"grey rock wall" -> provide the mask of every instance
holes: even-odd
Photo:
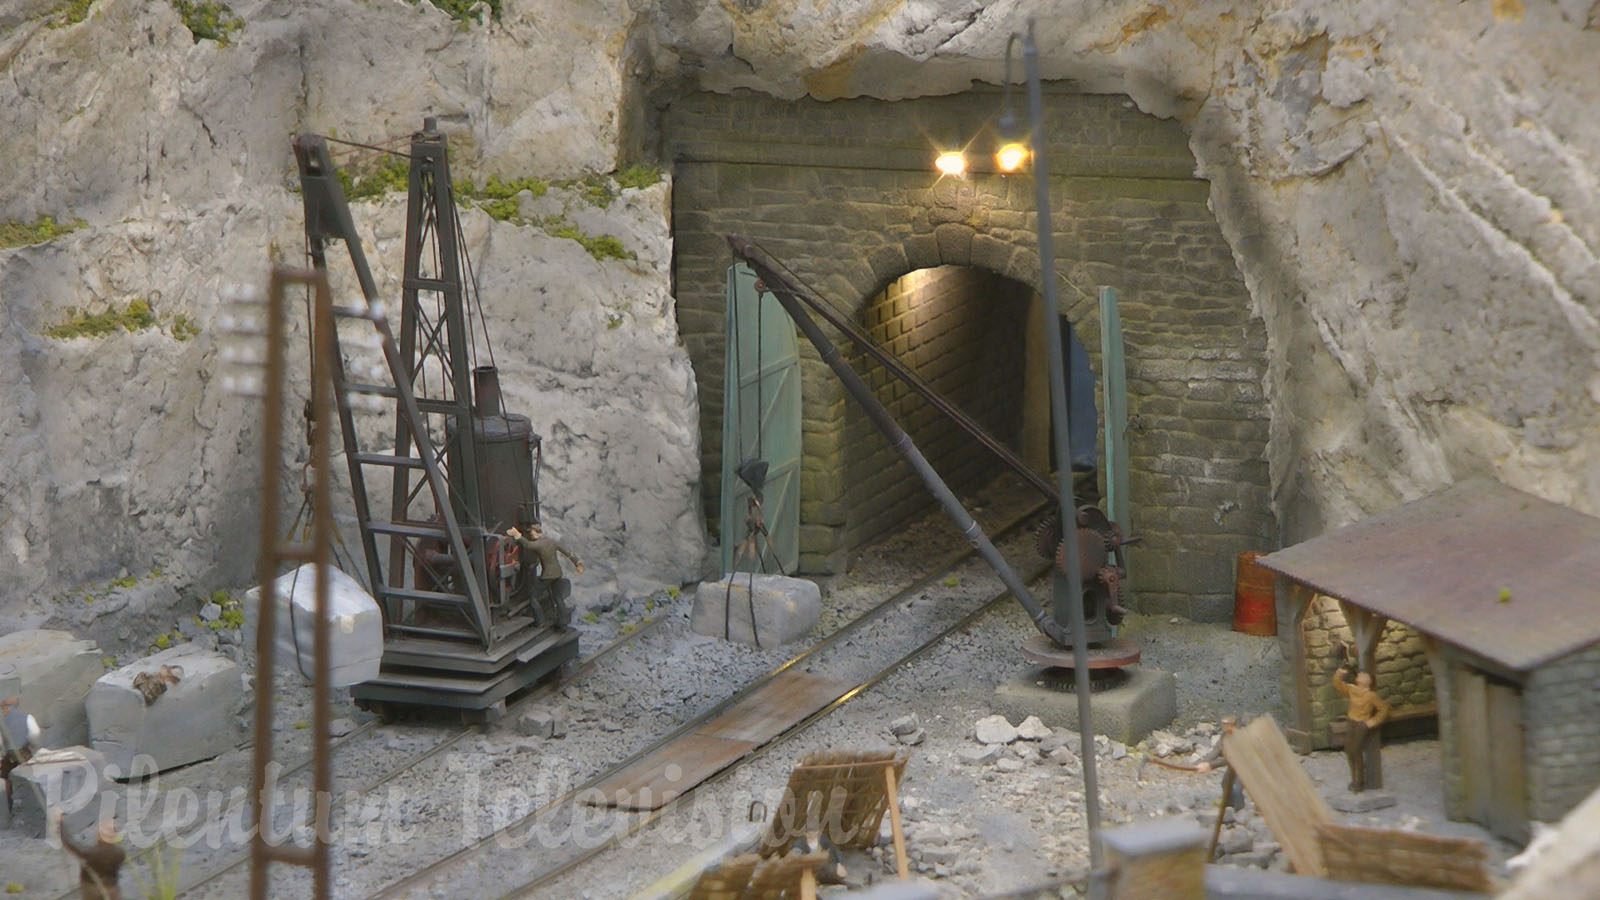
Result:
[[[231,282],[263,283],[270,260],[297,261],[302,243],[289,137],[306,129],[367,141],[406,136],[432,114],[450,134],[457,175],[560,178],[615,170],[625,116],[621,58],[633,15],[620,0],[508,6],[502,23],[462,27],[431,5],[400,2],[234,2],[245,25],[227,45],[194,38],[168,2],[95,0],[83,22],[70,24],[42,2],[8,10],[0,24],[0,122],[8,164],[0,169],[0,220],[82,220],[83,228],[49,242],[0,251],[0,458],[0,565],[14,576],[0,586],[0,630],[49,618],[49,596],[85,583],[161,570],[163,581],[193,595],[250,580],[257,534],[254,493],[259,477],[258,407],[221,390],[219,288]],[[570,219],[588,234],[615,234],[635,259],[598,261],[570,240],[469,212],[465,221],[490,325],[506,331],[497,349],[508,400],[546,438],[546,514],[590,563],[576,600],[681,583],[698,575],[705,548],[695,491],[698,477],[695,389],[677,339],[668,272],[667,182],[595,208],[567,196]],[[402,200],[356,204],[356,218],[385,295],[397,299]],[[134,299],[149,303],[159,322],[147,329],[59,341],[42,333],[79,310],[123,309]],[[297,486],[303,447],[290,445],[284,483]],[[290,359],[303,359],[305,330],[295,317]],[[304,396],[303,367],[295,368],[292,392]],[[182,341],[179,314],[200,328]]]

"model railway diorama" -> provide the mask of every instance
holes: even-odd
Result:
[[[1600,897],[1600,505],[1588,442],[1597,432],[1596,133],[1584,63],[1600,57],[1600,11],[1577,4],[1401,5],[1059,3],[1019,24],[998,4],[761,1],[584,8],[478,0],[248,4],[73,0],[0,15],[0,66],[13,90],[8,221],[0,222],[0,375],[15,401],[1,427],[0,553],[13,577],[0,591],[0,888],[24,898],[610,898],[939,900],[954,896],[1189,900]]]

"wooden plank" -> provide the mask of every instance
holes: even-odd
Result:
[[[1492,833],[1516,842],[1526,842],[1529,836],[1527,792],[1524,762],[1524,738],[1521,694],[1514,686],[1488,681],[1486,693],[1487,718],[1496,736],[1489,746],[1492,793],[1488,826]]]
[[[597,786],[598,794],[590,792],[586,804],[639,811],[656,810],[844,695],[851,687],[848,683],[804,672],[785,672],[765,683],[707,722],[627,766]]]
[[[1463,814],[1470,820],[1483,824],[1489,821],[1492,787],[1489,751],[1490,736],[1487,719],[1487,690],[1484,676],[1461,664],[1456,664],[1456,680],[1457,740],[1463,792]]]
[[[892,772],[897,783],[908,757],[885,750],[852,752],[820,751],[807,754],[793,770],[758,851],[766,857],[786,852],[796,838],[817,831],[839,848],[867,849],[876,841],[883,817],[890,807],[888,771]]]
[[[689,900],[740,900],[744,895],[752,875],[762,860],[754,854],[743,854],[726,860],[716,868],[703,872],[688,894]]]
[[[1325,824],[1316,829],[1326,867],[1341,880],[1484,892],[1492,890],[1493,886],[1485,867],[1486,847],[1476,839],[1444,837],[1397,830]]]
[[[1323,876],[1328,874],[1322,859],[1316,828],[1333,822],[1333,813],[1317,792],[1271,716],[1260,716],[1245,727],[1225,736],[1222,742],[1223,755],[1273,833],[1278,838],[1293,869],[1300,874]]]
[[[849,683],[804,672],[789,671],[780,674],[694,731],[698,734],[729,739],[765,743],[845,694],[851,687]]]
[[[635,811],[655,810],[670,802],[686,790],[702,782],[738,760],[757,746],[754,742],[712,737],[691,732],[622,769],[596,787],[598,794],[590,793],[584,799],[589,805],[606,806]]]

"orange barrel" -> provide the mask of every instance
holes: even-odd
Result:
[[[1275,609],[1274,573],[1256,563],[1256,559],[1267,554],[1259,551],[1247,551],[1237,554],[1235,603],[1233,622],[1233,631],[1262,636],[1275,636],[1277,627]]]

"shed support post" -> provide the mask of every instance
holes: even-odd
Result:
[[[1286,737],[1296,753],[1309,754],[1316,747],[1311,737],[1312,713],[1307,656],[1303,624],[1314,592],[1305,584],[1279,577],[1275,599],[1280,645],[1288,681],[1283,687],[1290,706],[1292,724],[1286,728]]]

